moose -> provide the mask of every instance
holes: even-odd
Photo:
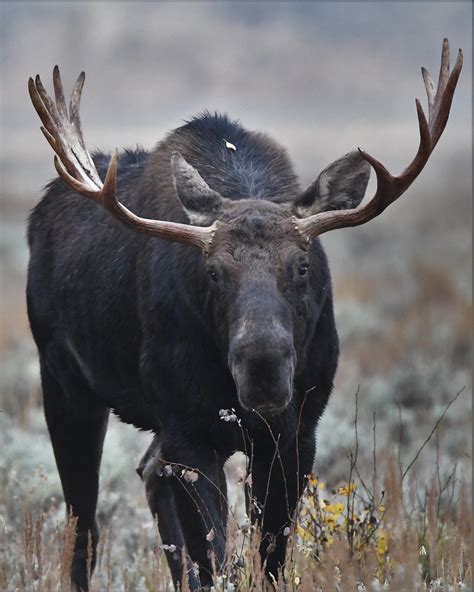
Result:
[[[175,588],[179,588],[186,577],[192,590],[211,587],[214,564],[218,570],[225,560],[227,514],[224,463],[235,451],[251,451],[253,517],[261,529],[260,554],[266,573],[276,577],[284,565],[288,530],[315,458],[315,430],[330,395],[338,361],[339,348],[334,316],[329,265],[318,237],[328,231],[363,224],[376,217],[407,190],[425,166],[446,125],[462,62],[461,49],[450,74],[448,40],[443,43],[439,81],[436,88],[428,71],[421,69],[428,98],[428,118],[416,100],[420,140],[415,158],[399,176],[393,176],[377,159],[359,148],[331,163],[305,191],[301,189],[286,150],[265,134],[247,130],[227,116],[203,112],[169,134],[150,152],[141,149],[89,154],[84,141],[79,112],[85,73],[75,81],[68,111],[58,67],[53,70],[54,101],[38,77],[29,80],[29,94],[44,127],[40,128],[55,153],[54,163],[59,176],[51,181],[29,218],[28,237],[30,252],[27,289],[27,306],[32,333],[38,348],[45,414],[68,511],[77,519],[71,579],[76,590],[88,591],[91,561],[93,570],[99,533],[96,519],[101,455],[110,409],[123,421],[153,433],[154,438],[138,469],[144,481],[150,508],[157,521]],[[374,197],[362,205],[372,167],[378,181]]]

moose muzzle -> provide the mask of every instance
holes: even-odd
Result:
[[[248,328],[240,330],[231,342],[228,361],[237,389],[239,401],[244,408],[257,411],[264,414],[276,414],[281,412],[288,406],[293,394],[293,381],[296,363],[296,355],[293,344],[293,335],[277,322],[272,322],[270,326],[262,327],[262,322],[255,326],[246,322]]]

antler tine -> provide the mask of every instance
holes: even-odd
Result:
[[[80,128],[80,117],[79,115],[82,92],[85,80],[85,73],[83,70],[79,75],[74,85],[71,93],[70,102],[70,118],[71,122],[75,124],[79,123],[78,127]]]
[[[417,153],[413,160],[399,176],[394,178],[398,181],[401,190],[405,191],[414,180],[426,163],[433,149],[429,125],[420,102],[418,99],[415,99],[418,119],[420,140]],[[399,198],[398,194],[393,200]]]
[[[426,68],[422,67],[421,69],[427,95],[429,111],[429,117],[431,120],[435,101],[436,92],[432,78],[430,74]]]
[[[40,94],[38,90],[37,83],[39,79],[38,75],[35,82],[30,76],[28,83],[28,86],[30,97],[35,108],[41,120],[45,127],[48,131],[52,137],[54,133],[55,126],[54,122],[50,113],[44,104]]]
[[[63,119],[69,119],[64,95],[63,88],[58,66],[56,65],[53,71],[53,83],[57,108],[60,115]]]
[[[74,85],[70,101],[69,116],[67,111],[59,69],[56,65],[53,72],[53,81],[56,103],[49,97],[39,77],[29,79],[28,86],[32,102],[44,126],[41,130],[56,154],[54,160],[55,167],[59,175],[72,189],[85,196],[95,200],[123,223],[136,231],[168,240],[198,246],[207,254],[210,247],[218,222],[209,227],[197,227],[190,225],[158,220],[149,220],[135,215],[118,201],[116,195],[116,184],[118,161],[118,151],[114,152],[109,163],[104,183],[100,178],[92,158],[86,148],[83,136],[80,117],[80,100],[85,78],[84,71],[80,74]]]
[[[445,89],[447,81],[449,77],[450,63],[450,53],[449,42],[447,38],[444,38],[442,47],[441,60],[438,83],[436,95],[435,103],[439,100]]]
[[[85,80],[85,72],[82,71],[74,84],[70,99],[70,120],[73,127],[75,128],[78,140],[88,157],[89,155],[85,147],[80,116],[80,103],[82,95],[82,91]],[[94,166],[90,158],[89,158],[89,165]]]
[[[454,67],[446,82],[444,84],[444,88],[441,94],[436,96],[434,108],[433,122],[430,121],[430,131],[433,151],[441,136],[447,123],[454,94],[458,79],[462,68],[463,60],[463,54],[461,49],[459,49]]]
[[[449,73],[449,41],[444,38],[441,59],[440,73],[436,93],[433,81],[428,71],[422,67],[422,73],[428,100],[428,122],[425,116],[423,109],[417,98],[416,103],[420,135],[420,141],[418,150],[413,160],[399,176],[392,176],[382,163],[369,154],[359,149],[363,157],[374,168],[377,178],[377,190],[372,199],[366,204],[353,209],[322,212],[300,220],[294,218],[293,223],[303,236],[309,241],[316,236],[333,229],[345,227],[361,225],[377,216],[404,193],[423,169],[446,126],[457,82],[462,68],[463,58],[462,51],[459,50],[453,71]]]

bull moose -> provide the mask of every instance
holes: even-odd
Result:
[[[137,150],[89,155],[84,142],[79,113],[84,72],[74,85],[68,112],[58,68],[53,73],[55,100],[50,99],[39,77],[29,80],[29,94],[44,126],[41,130],[56,154],[54,161],[59,177],[50,182],[43,197],[30,215],[28,233],[30,256],[27,291],[28,315],[39,355],[45,413],[67,506],[78,521],[71,576],[75,589],[88,590],[88,538],[92,541],[92,568],[99,534],[95,517],[102,449],[110,409],[123,421],[154,434],[154,440],[140,466],[151,511],[155,514],[175,587],[179,587],[185,573],[193,590],[212,586],[212,561],[219,567],[224,560],[227,514],[223,462],[237,450],[252,450],[252,497],[267,510],[256,514],[262,533],[260,552],[267,574],[277,575],[285,561],[286,533],[315,457],[315,429],[330,396],[339,355],[328,263],[318,237],[327,231],[364,224],[380,214],[407,190],[426,164],[445,127],[462,64],[461,50],[451,74],[449,70],[449,44],[444,40],[437,89],[425,68],[422,72],[428,98],[429,118],[416,100],[420,137],[417,154],[400,176],[394,176],[375,158],[359,148],[330,164],[306,190],[302,191],[286,151],[267,135],[247,130],[226,116],[204,112],[169,134],[151,151]],[[361,206],[372,166],[378,185],[373,198]],[[240,422],[221,421],[232,413]],[[277,446],[279,462],[273,462]]]

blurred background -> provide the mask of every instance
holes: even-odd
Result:
[[[12,524],[20,520],[18,503],[32,510],[62,496],[42,412],[35,347],[29,333],[24,300],[27,259],[25,232],[28,210],[40,199],[42,188],[54,174],[51,151],[39,130],[39,121],[27,96],[27,77],[39,73],[50,90],[53,65],[59,64],[67,90],[82,69],[87,73],[81,116],[89,149],[140,145],[151,150],[164,134],[203,109],[227,112],[249,128],[265,131],[286,146],[304,185],[310,183],[325,165],[359,145],[377,157],[395,174],[412,159],[419,143],[414,98],[427,102],[419,67],[423,65],[437,78],[442,40],[445,35],[451,41],[452,61],[459,46],[464,50],[465,61],[447,129],[423,173],[408,192],[381,217],[360,229],[336,231],[323,237],[333,273],[336,313],[342,351],[334,394],[319,427],[316,472],[332,487],[348,476],[348,451],[354,447],[355,393],[358,389],[359,461],[370,469],[374,432],[378,450],[396,450],[401,464],[406,468],[456,391],[465,390],[446,415],[438,434],[420,456],[415,468],[420,478],[429,478],[437,456],[441,474],[459,466],[457,475],[470,481],[471,427],[471,136],[472,4],[467,2],[148,2],[2,2],[1,7],[1,119],[0,126],[1,216],[0,251],[1,290],[0,465],[0,513]],[[100,507],[101,520],[127,519],[123,542],[125,552],[132,553],[139,532],[150,521],[135,466],[151,437],[112,420],[105,446]]]

